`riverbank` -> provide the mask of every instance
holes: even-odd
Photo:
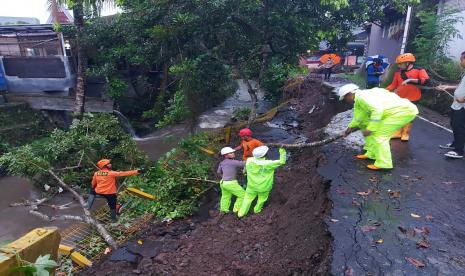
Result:
[[[102,275],[158,275],[162,274],[173,275],[238,275],[286,275],[295,273],[309,275],[326,275],[329,269],[331,252],[330,248],[331,238],[323,221],[332,206],[327,196],[328,184],[316,171],[322,157],[318,148],[292,151],[288,163],[277,171],[274,188],[264,210],[258,215],[252,214],[242,220],[231,214],[220,218],[215,208],[209,212],[210,216],[202,222],[196,216],[171,223],[154,224],[127,245],[127,249],[139,242],[148,244],[147,251],[136,255],[136,262],[121,261],[117,262],[111,261],[112,255],[108,256],[90,269],[83,271],[81,275],[97,274]],[[329,100],[330,92],[314,81],[298,99],[294,99],[280,109],[274,121],[267,125],[254,126],[255,136],[266,142],[274,142],[299,139],[318,140],[323,135],[320,129],[327,124],[338,109]],[[277,129],[271,129],[270,125],[277,126]],[[213,201],[218,202],[218,193]]]

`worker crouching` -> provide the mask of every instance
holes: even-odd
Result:
[[[339,88],[338,92],[340,99],[354,105],[353,114],[353,119],[349,125],[345,133],[346,136],[358,129],[362,130],[365,139],[364,154],[357,155],[357,159],[371,159],[375,161],[374,164],[368,165],[368,168],[374,170],[393,168],[392,159],[390,148],[390,140],[392,135],[400,128],[413,121],[418,113],[417,107],[408,100],[399,97],[398,95],[381,88],[375,88],[368,90],[360,90],[358,86],[354,84],[348,84]]]
[[[254,149],[252,158],[247,159],[246,163],[247,179],[247,186],[243,202],[238,214],[239,217],[243,217],[247,214],[252,203],[255,198],[258,197],[257,202],[254,208],[254,213],[260,213],[264,205],[267,200],[272,189],[274,178],[274,171],[279,167],[286,163],[286,151],[282,148],[279,149],[280,156],[279,160],[266,160],[265,157],[269,149],[267,146],[261,146]]]
[[[218,168],[217,173],[222,175],[222,179],[220,183],[221,193],[220,207],[220,211],[224,213],[229,213],[230,209],[231,201],[233,195],[237,197],[233,208],[233,212],[238,212],[242,204],[245,192],[243,188],[239,184],[237,180],[237,169],[243,169],[245,165],[245,161],[234,160],[235,156],[235,150],[229,147],[226,147],[221,150],[221,154],[225,159],[220,163]]]
[[[139,174],[144,172],[140,168],[139,170],[121,171],[115,171],[111,170],[112,167],[110,159],[103,159],[97,162],[98,171],[94,173],[92,180],[92,185],[91,192],[88,199],[87,205],[87,209],[91,209],[96,196],[99,195],[105,198],[110,209],[110,213],[112,221],[116,222],[117,218],[117,213],[116,209],[117,201],[117,193],[116,178],[119,177],[130,176]]]

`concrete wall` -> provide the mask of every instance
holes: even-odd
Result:
[[[375,24],[372,24],[367,54],[370,56],[380,54],[384,55],[384,56],[388,57],[390,63],[394,62],[396,57],[400,54],[401,45],[402,41],[402,38],[398,39],[392,39],[388,38],[388,26],[379,26]]]
[[[460,32],[462,36],[462,38],[455,38],[451,40],[448,44],[449,48],[448,47],[449,57],[450,57],[457,60],[460,58],[460,54],[465,51],[465,22],[463,22],[457,24],[456,27]],[[462,17],[464,21],[465,21],[465,10],[464,10],[459,13]]]
[[[67,57],[60,56],[54,56],[52,57],[31,58],[23,57],[0,57],[0,65],[4,70],[8,93],[16,93],[14,92],[28,93],[52,91],[63,91],[65,95],[68,95],[68,90],[75,86],[76,77],[71,67],[72,65]]]

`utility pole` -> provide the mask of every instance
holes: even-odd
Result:
[[[411,18],[412,8],[411,6],[408,6],[407,10],[406,21],[404,29],[403,37],[401,47],[400,54],[404,54],[407,43],[408,34],[410,25]]]

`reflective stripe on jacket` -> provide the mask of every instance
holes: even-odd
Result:
[[[348,127],[353,128],[357,127],[361,129],[365,129],[372,131],[376,131],[383,120],[388,117],[392,118],[401,117],[408,115],[414,115],[418,114],[418,110],[416,106],[406,99],[401,98],[397,95],[381,88],[374,88],[369,90],[363,90],[355,92],[355,100],[353,113],[354,115],[353,119]]]

